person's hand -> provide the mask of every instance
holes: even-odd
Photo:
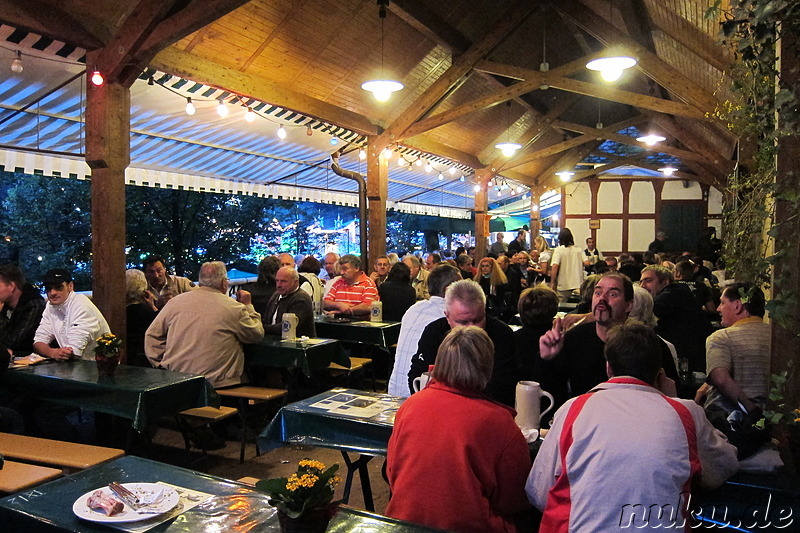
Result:
[[[252,302],[251,293],[245,290],[240,290],[236,292],[236,297],[237,301],[245,305],[251,305]]]
[[[710,384],[704,383],[697,391],[695,395],[694,400],[697,404],[702,405],[705,403],[708,394],[711,388]]]
[[[544,360],[552,360],[558,355],[563,348],[564,344],[564,333],[562,327],[562,321],[560,318],[556,318],[553,323],[553,328],[540,337],[539,342],[539,351],[540,357]]]
[[[155,300],[154,296],[148,291],[144,291],[142,297],[144,302],[151,307],[153,311],[158,311]]]
[[[663,368],[661,368],[658,373],[654,384],[655,388],[657,389],[669,397],[676,398],[678,395],[675,381],[668,377],[667,377]]]
[[[588,320],[590,321],[593,320],[593,316],[590,312],[585,314],[569,314],[565,315],[562,319],[562,326],[565,331],[570,329],[575,326]]]
[[[528,286],[528,280],[525,278],[521,278],[520,280],[521,286],[527,288]]]
[[[69,347],[57,348],[52,348],[49,354],[50,358],[58,360],[68,360],[72,358],[74,354],[73,349]]]
[[[373,282],[377,282],[379,276],[377,272],[372,272],[369,277]]]

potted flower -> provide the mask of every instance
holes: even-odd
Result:
[[[109,332],[102,335],[96,339],[96,345],[94,351],[99,375],[113,375],[119,360],[120,351],[123,343],[121,338]]]
[[[341,479],[335,475],[339,465],[335,464],[328,468],[321,462],[309,459],[304,459],[299,462],[297,471],[289,476],[259,481],[256,485],[256,489],[269,494],[269,504],[277,508],[281,530],[287,533],[300,532],[307,533],[324,532],[330,519],[335,512],[338,502],[333,502],[334,489]]]

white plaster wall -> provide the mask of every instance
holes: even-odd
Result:
[[[591,234],[589,227],[589,218],[572,219],[571,218],[567,220],[567,227],[570,229],[573,235],[576,245],[582,248],[585,248],[585,239],[589,237]]]
[[[619,182],[604,182],[600,184],[598,194],[597,209],[597,213],[618,214],[622,213],[623,203],[623,198],[621,186]]]
[[[580,182],[573,184],[569,184],[564,187],[564,196],[566,204],[566,213],[571,215],[576,214],[591,214],[591,191],[588,182]]]
[[[655,207],[655,191],[651,182],[632,182],[631,187],[629,201],[629,213],[641,214],[654,213]]]
[[[628,252],[646,251],[649,245],[655,238],[655,219],[634,219],[628,221],[629,225],[628,234]]]
[[[702,190],[698,182],[691,181],[685,182],[682,180],[676,179],[678,180],[666,180],[662,192],[662,200],[702,200]],[[684,187],[684,183],[689,183],[689,188]]]
[[[717,189],[711,186],[709,190],[708,207],[708,215],[720,215],[722,212],[723,196],[721,192]]]
[[[612,250],[617,251],[622,249],[622,220],[618,219],[600,219],[600,227],[597,231],[596,247],[603,253],[607,250]]]

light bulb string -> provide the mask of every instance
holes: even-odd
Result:
[[[85,62],[67,60],[65,59],[57,59],[48,56],[31,53],[31,51],[36,49],[25,50],[24,55],[18,47],[9,47],[4,45],[0,45],[0,49],[6,50],[10,52],[14,53],[14,59],[19,58],[18,54],[23,55],[27,58],[36,58],[34,59],[49,61],[62,64],[85,67]]]

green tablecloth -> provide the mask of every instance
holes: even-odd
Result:
[[[323,318],[315,320],[316,333],[321,337],[353,342],[358,342],[370,344],[385,348],[396,344],[399,336],[401,322],[373,322],[365,321],[343,322],[333,321]]]
[[[77,518],[72,511],[72,504],[85,493],[107,485],[110,481],[129,482],[164,482],[213,495],[210,499],[169,521],[149,530],[154,533],[215,533],[231,531],[280,532],[275,509],[269,506],[266,495],[229,480],[133,456],[126,456],[0,500],[0,517],[4,531],[14,532],[29,531],[43,532],[106,533],[112,530],[105,526]],[[429,529],[358,510],[344,507],[339,509],[329,525],[329,532],[392,530],[400,532],[423,532]]]
[[[159,417],[176,413],[189,408],[210,405],[219,406],[219,398],[203,376],[150,368],[119,365],[113,376],[99,376],[96,363],[92,361],[75,360],[66,362],[53,362],[19,368],[8,369],[0,379],[0,385],[3,389],[39,399],[88,409],[132,420],[131,426],[138,431],[145,429],[149,423]]]
[[[271,450],[292,443],[325,447],[355,453],[385,456],[388,441],[392,431],[396,409],[401,405],[404,399],[386,394],[347,389],[334,389],[329,391],[283,407],[259,436],[258,443],[260,450]],[[365,396],[390,402],[393,406],[389,410],[369,418],[356,418],[329,411],[312,405],[336,395],[352,395]]]
[[[333,362],[349,368],[350,362],[338,340],[313,338],[307,341],[297,340],[284,340],[274,337],[265,337],[260,343],[245,345],[244,350],[247,364],[255,366],[268,366],[284,368],[298,368],[307,376],[311,376],[312,371],[326,368]]]

